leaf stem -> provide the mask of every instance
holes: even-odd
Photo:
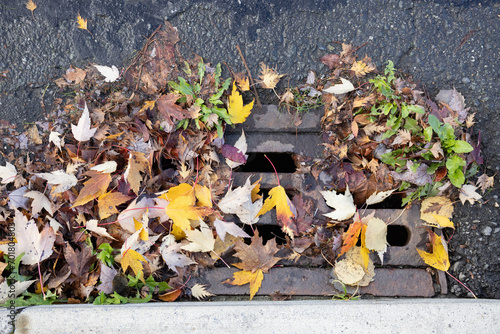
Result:
[[[276,169],[274,165],[271,160],[270,160],[266,154],[264,154],[264,157],[269,161],[273,168],[275,172],[275,174],[277,178],[278,186],[280,186],[280,180]]]
[[[229,268],[231,268],[224,260],[222,257],[213,250],[211,250],[225,265]]]
[[[452,275],[447,271],[445,271],[446,273],[447,274],[455,280],[465,288],[472,294],[475,299],[478,299],[476,295],[473,293],[471,289],[470,289],[463,283]]]

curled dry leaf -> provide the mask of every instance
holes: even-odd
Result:
[[[437,196],[433,197],[429,197],[422,201],[420,212],[421,213],[420,218],[432,226],[439,226],[439,223],[434,216],[435,215],[444,216],[442,217],[451,218],[453,213],[453,204],[449,198],[442,196]]]
[[[477,187],[473,185],[466,184],[461,187],[459,197],[463,205],[468,200],[471,205],[482,198],[482,196],[476,192]]]
[[[199,300],[206,298],[206,297],[215,296],[215,295],[206,290],[206,285],[196,284],[191,288],[191,293],[193,297],[197,298]]]
[[[284,75],[280,75],[275,69],[270,68],[266,65],[263,63],[261,63],[261,73],[259,77],[261,80],[260,84],[262,88],[270,89],[274,89],[279,81],[281,77],[285,76]]]
[[[87,141],[94,136],[95,132],[97,131],[97,127],[95,128],[91,128],[91,122],[86,102],[85,101],[84,109],[82,114],[79,120],[77,125],[71,125],[73,135],[76,140],[80,142],[84,142]]]
[[[117,67],[113,65],[112,67],[97,65],[92,65],[105,77],[104,81],[107,82],[112,82],[116,81],[119,77],[120,73]]]

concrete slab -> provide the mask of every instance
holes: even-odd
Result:
[[[41,306],[27,308],[16,318],[16,334],[74,333],[105,333],[109,334],[146,333],[317,333],[471,333],[491,334],[500,332],[500,300],[434,299],[395,299],[391,300],[370,300],[348,301],[314,300],[274,302],[261,301],[245,302],[201,302],[132,304],[107,306],[77,305]]]

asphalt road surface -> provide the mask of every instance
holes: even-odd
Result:
[[[481,130],[483,155],[485,159],[484,169],[490,176],[500,171],[500,124],[498,90],[499,68],[500,4],[495,1],[474,1],[346,0],[332,1],[224,0],[220,1],[92,0],[38,1],[33,16],[22,1],[0,1],[0,117],[19,125],[41,119],[44,111],[40,104],[42,97],[47,107],[56,89],[52,81],[63,74],[70,65],[83,66],[89,63],[122,66],[142,47],[143,40],[167,19],[178,28],[185,53],[192,52],[213,63],[225,61],[236,71],[243,71],[244,67],[235,46],[239,44],[254,76],[258,73],[259,63],[263,62],[289,75],[291,85],[302,80],[310,69],[320,72],[324,67],[317,59],[331,50],[338,50],[338,41],[359,45],[367,43],[358,53],[369,54],[380,70],[386,60],[393,60],[397,68],[412,74],[414,80],[425,86],[432,97],[441,89],[455,88],[464,95],[467,105],[477,113],[476,131]],[[457,228],[450,244],[452,266],[449,271],[481,297],[500,298],[500,243],[499,182],[484,198],[485,204],[457,207],[454,218]],[[450,281],[451,295],[466,296],[468,292],[454,281]],[[89,32],[76,28],[77,13],[88,20]],[[264,97],[264,103],[275,103],[271,96]]]

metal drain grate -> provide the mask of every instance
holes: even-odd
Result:
[[[300,193],[313,200],[319,215],[330,211],[319,191],[324,189],[324,184],[309,174],[295,173],[295,166],[292,156],[294,154],[314,158],[321,158],[322,154],[320,121],[322,114],[321,110],[312,111],[303,118],[303,122],[296,128],[292,114],[279,112],[276,106],[269,105],[253,111],[249,118],[243,125],[231,130],[226,136],[226,141],[232,145],[239,137],[243,128],[247,136],[249,161],[243,168],[235,169],[233,186],[241,186],[250,175],[254,175],[254,180],[262,177],[260,189],[268,190],[277,185],[276,175],[269,168],[269,163],[263,158],[263,154],[270,156],[278,171],[280,182],[289,195]],[[375,216],[387,222],[392,222],[388,229],[388,239],[389,245],[382,265],[377,257],[373,257],[376,267],[374,280],[368,286],[360,288],[360,293],[377,296],[431,297],[437,294],[447,292],[446,280],[443,274],[433,277],[418,254],[416,248],[426,249],[427,233],[420,220],[419,207],[414,205],[409,209],[367,209],[362,212],[364,216],[375,210]],[[338,293],[329,281],[331,268],[320,254],[315,257],[301,258],[296,263],[290,260],[282,260],[279,267],[272,268],[266,276],[257,295],[270,295],[278,292],[283,295],[302,296],[326,296]],[[248,294],[248,286],[234,286],[220,283],[232,276],[237,269],[224,267],[208,269],[193,279],[197,282],[210,285],[210,291],[220,296],[227,295],[235,296]],[[256,226],[264,240],[276,237],[285,239],[273,211],[262,216]]]

